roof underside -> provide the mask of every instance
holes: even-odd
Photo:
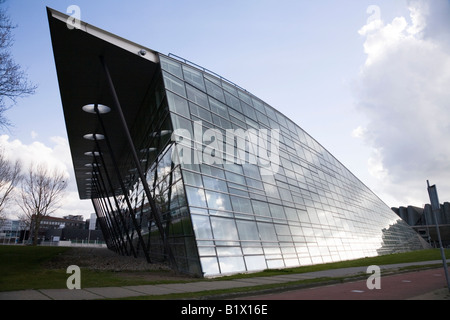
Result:
[[[96,115],[82,110],[83,106],[90,104],[101,104],[109,107],[113,110],[102,117],[115,156],[122,154],[127,141],[123,132],[119,117],[115,109],[114,102],[100,58],[102,55],[108,67],[126,120],[129,127],[133,124],[138,110],[149,88],[152,78],[159,66],[159,58],[156,52],[133,43],[82,22],[79,29],[68,29],[67,21],[71,17],[51,9],[47,9],[55,61],[68,136],[80,199],[88,199],[92,197],[88,180],[92,168],[85,165],[93,162],[93,157],[85,155],[86,152],[96,151],[95,142],[82,137],[87,134],[105,134]],[[114,172],[111,160],[106,154],[104,160],[109,160],[106,164],[109,172]],[[113,180],[113,184],[116,188],[120,185],[117,180]],[[107,153],[106,147],[101,150],[103,154]],[[140,50],[145,50],[146,54],[142,55]]]

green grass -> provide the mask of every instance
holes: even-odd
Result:
[[[0,291],[10,291],[30,289],[53,289],[66,288],[66,284],[67,278],[72,274],[68,274],[66,269],[45,269],[45,263],[71,249],[70,248],[37,246],[0,246]],[[120,272],[106,271],[98,271],[81,268],[81,287],[121,286],[156,283],[143,280],[138,277],[129,277]]]
[[[33,289],[66,288],[66,280],[70,275],[66,273],[66,269],[45,269],[45,263],[70,249],[71,248],[51,247],[15,246],[0,246],[0,291],[7,291]],[[302,273],[329,269],[373,265],[381,265],[420,261],[441,260],[439,249],[431,249],[411,252],[332,263],[286,269],[268,270],[258,273],[234,275],[210,280],[215,281],[237,279],[245,277],[264,276],[293,273]],[[136,273],[129,272],[97,271],[81,268],[81,284],[82,288],[93,287],[118,286],[180,282],[175,280],[158,282],[145,280]],[[450,258],[450,250],[446,249],[446,257]],[[192,279],[193,282],[199,279]]]
[[[39,288],[53,288],[62,278],[62,273],[55,270],[46,270],[40,266],[45,262],[57,255],[65,252],[68,248],[46,247],[16,246],[0,246],[0,291],[4,291]]]

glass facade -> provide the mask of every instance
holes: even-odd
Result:
[[[419,236],[324,148],[291,120],[247,91],[211,72],[176,56],[167,56],[81,22],[79,30],[67,29],[68,15],[47,9],[61,96],[79,196],[92,202],[108,248],[124,255],[145,256],[148,262],[165,261],[179,271],[200,276],[212,276],[315,264],[418,249],[423,247]]]
[[[160,55],[161,69],[133,127],[132,134],[153,198],[159,209],[163,228],[158,228],[150,212],[148,201],[138,176],[133,178],[133,169],[129,169],[128,195],[118,195],[117,200],[121,205],[117,212],[128,212],[127,196],[136,213],[136,222],[121,226],[108,225],[104,230],[119,234],[110,237],[112,248],[128,231],[129,246],[138,251],[147,250],[149,258],[160,260],[168,257],[162,239],[166,238],[179,271],[205,276],[211,276],[331,262],[424,248],[416,233],[399,218],[375,195],[326,150],[296,124],[276,110],[251,94],[222,78],[178,59]],[[116,210],[106,210],[105,200],[93,199],[98,213],[105,218]],[[125,159],[123,168],[133,168]]]
[[[153,214],[145,189],[130,155],[126,151],[118,160],[124,184],[112,197],[104,182],[110,171],[98,169],[99,177],[92,184],[96,192],[92,199],[109,247],[122,254],[145,254],[151,262],[172,259],[173,264],[179,271],[202,276],[211,276],[324,263],[424,248],[416,233],[399,218],[373,193],[316,141],[292,121],[270,106],[241,88],[222,78],[179,59],[160,55],[160,68],[154,77],[148,93],[130,130],[152,199],[159,211]],[[160,218],[159,226],[154,214]]]

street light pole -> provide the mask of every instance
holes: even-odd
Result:
[[[427,179],[427,187],[429,196],[431,203],[434,218],[436,226],[438,240],[440,248],[441,255],[443,262],[444,270],[446,278],[447,283],[447,287],[450,293],[450,281],[448,273],[447,263],[444,251],[440,234],[439,226],[437,218],[437,213],[440,209],[440,205],[438,197],[436,185],[431,186],[429,185],[429,181]]]

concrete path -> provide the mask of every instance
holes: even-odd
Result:
[[[334,269],[314,272],[249,278],[245,279],[229,280],[207,280],[188,283],[176,283],[170,284],[148,285],[112,287],[85,288],[72,290],[66,289],[51,289],[29,290],[6,292],[0,292],[0,300],[84,300],[107,299],[116,299],[130,297],[163,295],[181,293],[190,293],[214,290],[230,289],[248,287],[255,287],[268,284],[287,284],[291,282],[308,279],[319,278],[333,278],[348,277],[358,275],[365,275],[370,276],[367,272],[367,267],[354,267],[350,268]],[[420,266],[438,264],[442,264],[442,260],[396,264],[380,266],[381,270],[394,272],[400,268],[410,266]]]

